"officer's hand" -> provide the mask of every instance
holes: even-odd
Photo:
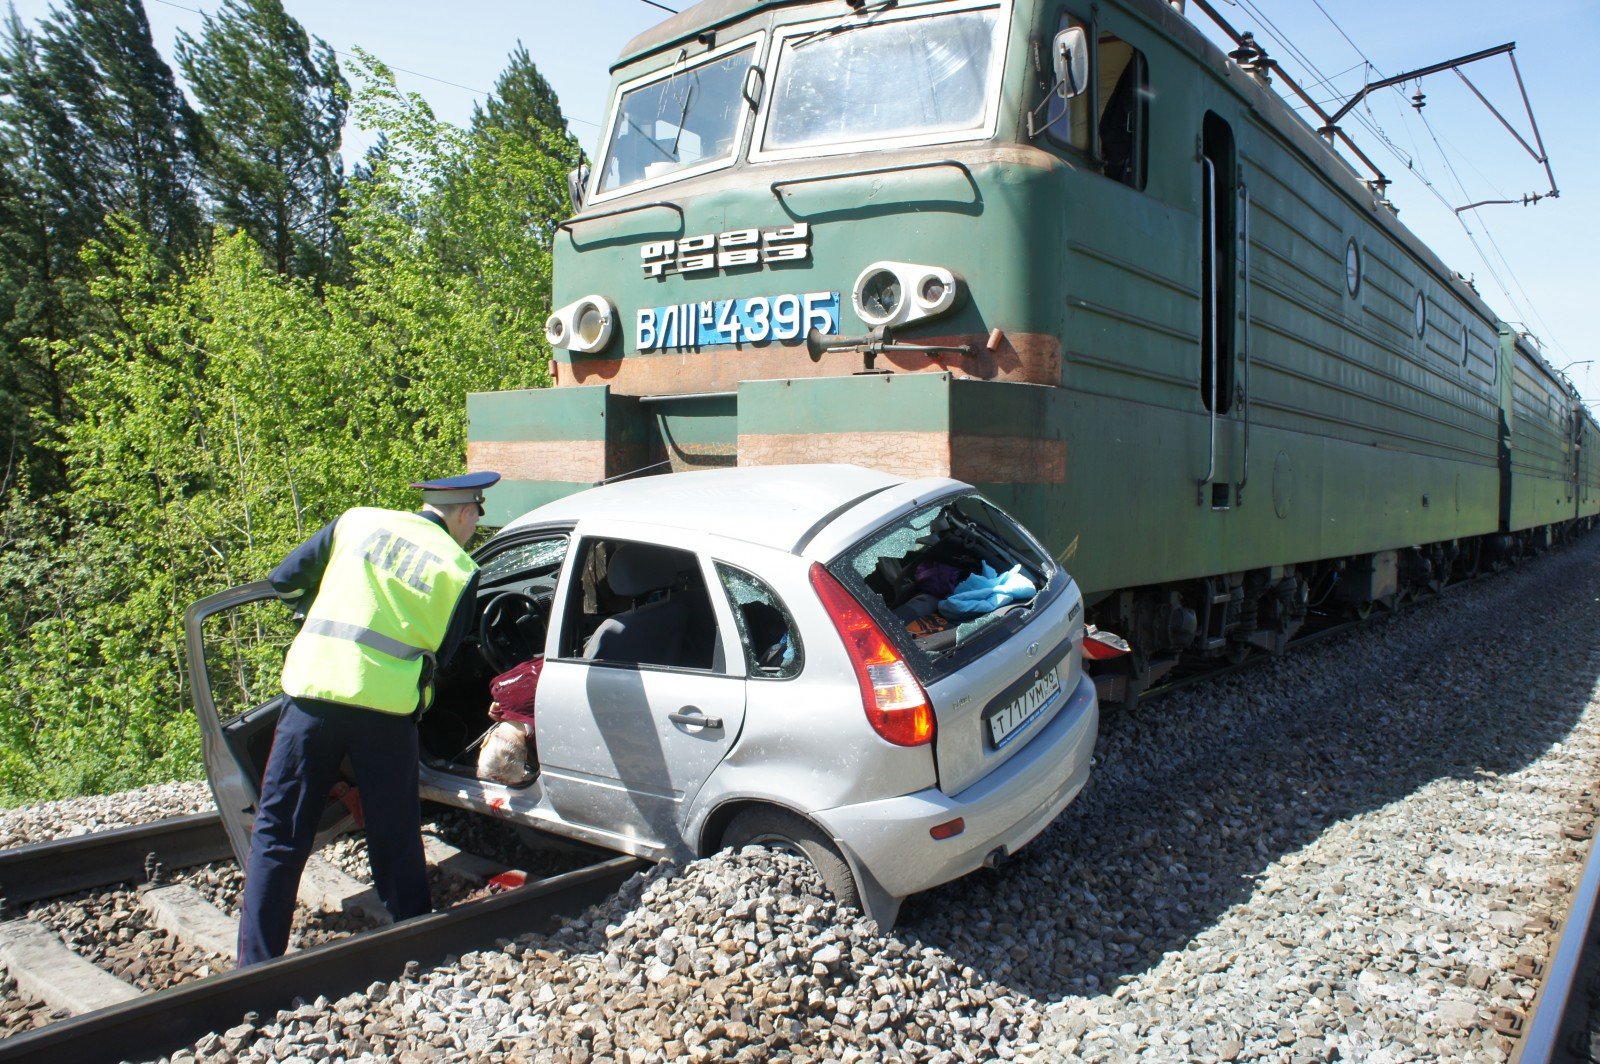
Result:
[[[493,720],[498,721],[504,721],[506,718],[498,701],[492,702],[488,710],[488,717]]]

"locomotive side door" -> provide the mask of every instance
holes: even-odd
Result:
[[[1204,115],[1200,157],[1201,225],[1199,378],[1201,397],[1207,420],[1206,461],[1198,481],[1197,503],[1225,512],[1240,503],[1249,474],[1248,245],[1248,191],[1241,178],[1233,134],[1230,125],[1213,111]]]

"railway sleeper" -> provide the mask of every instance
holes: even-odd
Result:
[[[149,887],[140,892],[140,903],[150,914],[155,925],[173,936],[178,941],[216,956],[231,958],[235,953],[239,930],[238,921],[215,906],[198,891],[185,883]]]
[[[136,988],[74,953],[59,934],[33,920],[18,918],[0,924],[0,960],[22,993],[43,1003],[55,1012],[76,1016],[115,1005],[141,996]]]
[[[0,922],[0,966],[12,977],[21,993],[61,1015],[78,1016],[138,998],[142,993],[134,986],[79,955],[53,930],[34,920],[21,917]],[[140,903],[150,914],[153,923],[181,943],[232,963],[238,936],[238,922],[189,885],[164,883],[154,873],[150,883],[139,890]],[[350,876],[321,855],[313,855],[302,878],[299,901],[304,908],[354,916],[377,929],[394,923],[371,887]],[[475,888],[524,875],[497,862],[462,851],[430,834],[422,836],[427,864]]]
[[[1375,608],[1392,613],[1407,601],[1439,594],[1451,584],[1514,564],[1591,529],[1596,521],[1584,519],[1526,530],[1444,541],[1367,554],[1220,574],[1193,580],[1120,590],[1104,596],[1088,610],[1087,622],[1124,635],[1132,651],[1118,658],[1087,662],[1103,706],[1132,709],[1145,691],[1171,678],[1200,676],[1241,662],[1254,653],[1280,654],[1300,635],[1347,622],[1365,620]]]

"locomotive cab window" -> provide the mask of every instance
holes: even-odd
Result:
[[[1089,91],[1065,98],[1052,84],[1045,119],[1052,138],[1059,144],[1090,155],[1094,168],[1106,176],[1136,189],[1145,188],[1148,147],[1148,71],[1143,53],[1115,35],[1104,31],[1094,35]],[[1058,29],[1085,28],[1083,21],[1069,14],[1063,16]]]
[[[860,150],[952,142],[991,136],[999,114],[999,95],[1008,21],[1007,5],[971,2],[922,5],[903,10],[875,4],[841,18],[800,23],[779,29],[772,90],[752,158],[793,158]]]
[[[633,186],[647,186],[730,165],[748,107],[740,89],[756,57],[757,42],[742,41],[704,56],[689,59],[623,87],[612,119],[610,132],[597,176],[596,195],[603,197]]]

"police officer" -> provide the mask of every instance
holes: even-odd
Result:
[[[423,508],[418,514],[364,507],[348,510],[292,551],[268,578],[281,597],[305,614],[305,621],[287,653],[281,681],[285,696],[262,786],[247,863],[238,947],[240,968],[279,956],[286,950],[299,882],[330,792],[347,755],[354,770],[366,824],[370,867],[377,893],[396,921],[430,912],[431,902],[420,832],[417,714],[429,704],[434,664],[450,659],[470,621],[477,567],[465,550],[482,515],[483,491],[500,479],[498,473],[480,472],[410,485],[422,490]]]

